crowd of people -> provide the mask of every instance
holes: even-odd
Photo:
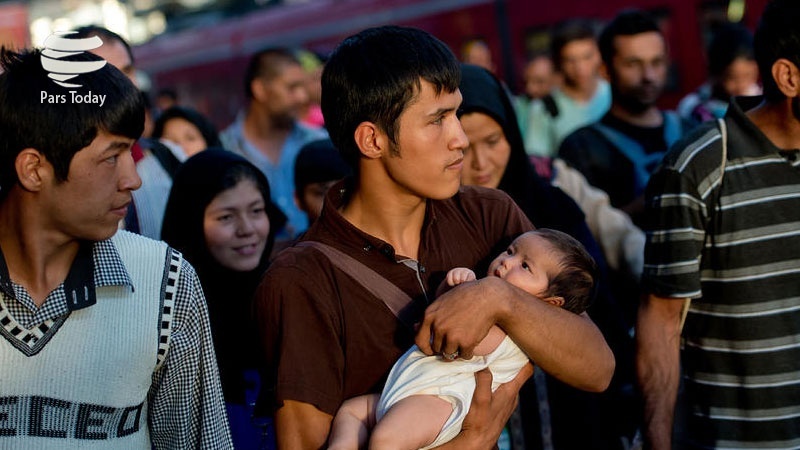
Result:
[[[590,20],[572,19],[554,26],[549,53],[530,54],[519,96],[497,77],[489,46],[475,38],[456,51],[421,29],[388,25],[359,31],[322,58],[305,50],[273,47],[254,53],[242,78],[246,102],[234,122],[221,130],[169,88],[161,89],[154,103],[137,87],[134,53],[122,36],[95,25],[58,38],[91,52],[62,55],[34,48],[0,53],[0,448],[459,449],[611,450],[693,448],[800,448],[800,30],[800,2],[771,0],[754,31],[729,22],[716,27],[708,49],[708,79],[670,111],[659,107],[667,82],[670,50],[657,22],[644,10],[623,10],[599,28]],[[41,63],[54,55],[84,69],[66,85]],[[83,90],[105,95],[103,104],[42,101]]]

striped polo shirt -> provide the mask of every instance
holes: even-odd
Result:
[[[800,448],[800,161],[797,150],[783,151],[774,146],[742,111],[759,99],[737,99],[730,107],[725,119],[728,131],[727,162],[723,179],[721,172],[722,142],[716,122],[703,125],[673,147],[647,187],[647,237],[643,282],[645,291],[667,298],[693,298],[683,333],[684,347],[682,352],[686,391],[690,404],[688,423],[689,445],[696,448],[766,448],[771,449]]]

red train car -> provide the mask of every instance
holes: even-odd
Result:
[[[345,37],[367,27],[388,24],[414,26],[427,30],[447,43],[458,54],[461,46],[470,39],[479,37],[486,41],[492,51],[498,73],[513,88],[517,87],[525,57],[530,51],[546,48],[549,31],[553,24],[570,17],[588,17],[603,22],[624,8],[634,7],[650,11],[657,17],[667,38],[673,63],[670,86],[663,100],[664,106],[673,106],[681,96],[703,82],[705,77],[704,44],[710,23],[738,14],[746,25],[753,28],[767,0],[561,0],[557,2],[538,0],[315,0],[269,8],[215,24],[164,35],[134,49],[138,67],[148,73],[156,87],[171,87],[177,90],[183,101],[208,114],[217,125],[224,126],[232,120],[244,101],[243,74],[249,55],[263,47],[277,45],[305,48],[325,54]]]

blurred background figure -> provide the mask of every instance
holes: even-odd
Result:
[[[307,92],[308,98],[307,102],[303,107],[300,113],[300,122],[309,126],[317,128],[324,127],[324,120],[320,106],[321,98],[321,77],[324,66],[324,62],[320,56],[308,50],[302,49],[298,49],[296,54],[307,76],[306,77],[305,87]]]
[[[339,152],[334,146],[330,139],[326,138],[308,143],[303,147],[298,155],[295,166],[295,200],[299,208],[307,214],[310,225],[318,218],[321,212],[325,195],[332,185],[352,173],[350,166],[344,161]]]
[[[742,25],[734,23],[720,23],[712,31],[712,37],[706,51],[708,74],[708,81],[680,101],[677,110],[681,116],[696,123],[724,117],[731,97],[760,95],[759,72],[753,49],[753,37],[751,32]]]
[[[157,91],[155,99],[155,106],[158,112],[160,113],[174,106],[178,106],[178,96],[176,91],[172,88],[162,88]]]
[[[608,82],[601,77],[599,72],[601,61],[594,28],[591,22],[585,19],[572,19],[559,23],[553,30],[550,49],[555,67],[561,78],[561,84],[552,90],[555,108],[542,108],[528,113],[527,122],[523,127],[525,148],[528,154],[543,156],[552,156],[556,153],[561,142],[567,135],[576,129],[600,119],[608,110],[611,104],[611,92]]]
[[[608,193],[612,205],[628,213],[636,225],[641,226],[644,208],[643,200],[646,183],[670,145],[691,129],[692,124],[683,122],[674,111],[661,110],[657,104],[666,86],[669,57],[665,39],[656,22],[645,12],[631,9],[621,12],[604,27],[599,39],[603,62],[602,71],[610,82],[612,93],[612,105],[610,111],[597,121],[577,130],[564,139],[559,150],[559,157],[581,172],[592,185]]]
[[[541,99],[550,95],[551,91],[559,82],[552,59],[548,54],[540,53],[530,58],[525,67],[523,75],[524,86],[524,90],[523,94],[529,99]]]
[[[158,139],[176,144],[180,147],[181,151],[174,154],[182,162],[191,156],[209,147],[220,147],[221,143],[217,131],[212,123],[204,116],[197,111],[189,107],[173,106],[162,112],[155,123],[152,137]]]
[[[494,73],[496,69],[492,55],[491,50],[486,42],[480,38],[474,38],[465,42],[463,46],[462,45],[461,57],[462,62],[479,66],[484,68]]]
[[[556,71],[551,57],[545,53],[536,53],[528,59],[523,72],[523,92],[514,98],[514,104],[520,128],[525,136],[530,114],[540,116],[546,113],[553,117],[558,115],[557,107],[551,93],[553,88],[560,84],[560,78]]]
[[[270,201],[270,186],[262,173],[242,157],[231,152],[217,148],[204,151],[188,159],[177,172],[169,196],[161,237],[168,244],[181,252],[197,271],[208,305],[212,333],[233,441],[236,449],[263,449],[262,429],[253,424],[252,417],[259,381],[255,368],[259,357],[258,341],[251,315],[252,296],[267,266],[276,231],[283,225],[286,216]]]
[[[242,155],[262,171],[270,182],[272,199],[288,217],[285,229],[278,232],[278,240],[291,240],[307,229],[308,223],[307,217],[294,203],[294,166],[296,157],[301,147],[308,142],[326,137],[326,131],[307,126],[299,121],[303,109],[308,104],[309,96],[306,87],[307,75],[294,52],[286,48],[268,48],[258,52],[251,57],[244,78],[244,86],[248,101],[246,108],[229,127],[222,131],[220,137],[225,148]]]

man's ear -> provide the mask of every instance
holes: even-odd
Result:
[[[372,122],[365,121],[358,125],[354,133],[355,141],[362,155],[370,159],[377,159],[381,157],[383,153],[388,147],[388,137]]]
[[[781,92],[788,98],[794,98],[800,96],[800,71],[794,63],[784,58],[780,58],[772,64],[772,72],[771,74]]]
[[[52,166],[47,162],[45,157],[38,150],[31,148],[26,148],[17,155],[15,162],[15,167],[18,179],[22,187],[26,190],[36,192],[40,190],[44,184],[44,180],[52,174]]]
[[[563,307],[563,306],[565,302],[564,298],[560,296],[551,296],[546,298],[542,298],[542,300],[554,306],[559,307]]]
[[[260,102],[264,102],[267,96],[268,96],[266,82],[264,79],[257,77],[251,81],[250,87],[254,99]]]

